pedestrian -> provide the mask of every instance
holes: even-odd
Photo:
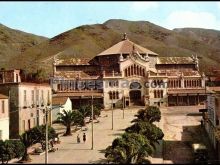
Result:
[[[78,133],[77,138],[77,143],[80,143],[80,138]]]
[[[83,140],[85,144],[86,138],[86,134],[84,132],[83,136]]]

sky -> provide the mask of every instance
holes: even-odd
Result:
[[[133,21],[148,21],[171,30],[175,28],[192,27],[220,30],[220,2],[213,1],[211,2],[207,1],[203,2],[193,1],[189,2],[185,1],[177,2],[165,1],[145,1],[147,2],[139,1],[107,1],[103,2],[93,1],[68,1],[64,2],[54,1],[55,2],[47,1],[30,2],[24,1],[18,2],[8,2],[0,1],[0,23],[11,28],[20,30],[26,32],[51,38],[61,33],[79,26],[84,25],[102,23],[110,19],[123,19]]]

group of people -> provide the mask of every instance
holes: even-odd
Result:
[[[83,140],[84,144],[86,140],[86,135],[87,134],[83,133]],[[77,138],[77,143],[80,143],[80,137],[78,133]]]

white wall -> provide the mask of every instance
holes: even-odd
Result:
[[[68,98],[65,104],[61,105],[62,107],[57,106],[53,106],[52,115],[52,121],[55,121],[57,119],[58,115],[56,114],[61,113],[63,113],[63,110],[70,111],[72,111],[72,103],[70,99]]]
[[[9,118],[4,118],[0,119],[0,129],[2,136],[1,138],[0,136],[0,140],[4,140],[9,139]]]

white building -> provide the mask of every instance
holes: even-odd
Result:
[[[9,110],[8,97],[4,95],[0,94],[0,140],[5,140],[9,139]]]
[[[72,111],[72,103],[70,99],[68,98],[70,97],[53,97],[52,100],[52,121],[55,121],[57,118],[58,117],[58,113],[63,113],[63,110],[70,111]]]

